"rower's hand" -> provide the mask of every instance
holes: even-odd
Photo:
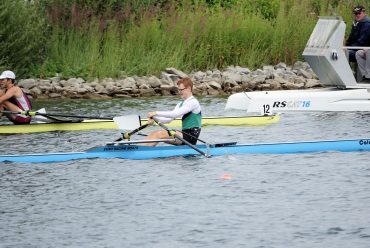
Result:
[[[147,124],[150,125],[154,125],[154,120],[152,118],[148,118]]]
[[[154,120],[153,117],[158,113],[154,112],[150,112],[147,114],[148,118],[148,125],[153,125],[154,124]]]
[[[151,119],[156,115],[158,114],[155,112],[149,112],[147,115],[148,118]]]

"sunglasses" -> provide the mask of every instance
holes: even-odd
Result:
[[[178,91],[182,91],[186,89],[187,88],[178,88]]]

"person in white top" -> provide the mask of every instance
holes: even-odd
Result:
[[[176,118],[182,118],[182,132],[176,131],[176,134],[192,144],[195,145],[197,141],[201,131],[201,122],[202,116],[201,111],[201,107],[197,99],[194,97],[192,92],[193,88],[193,81],[189,78],[182,78],[177,83],[178,89],[178,93],[183,100],[177,104],[175,108],[171,111],[154,111],[148,113],[149,123],[153,124],[153,117],[160,122],[164,124],[170,122]],[[147,140],[164,139],[168,139],[172,137],[171,133],[166,130],[161,130],[150,133],[146,138]],[[152,146],[158,145],[157,143],[146,143],[143,145]],[[176,145],[180,145],[183,143],[179,140],[178,140],[172,144]]]
[[[21,88],[15,85],[15,74],[11,71],[4,71],[0,76],[0,85],[4,88],[0,90],[0,111],[4,111],[5,110],[17,112],[31,110],[32,106],[26,94],[22,90]],[[15,124],[28,124],[31,120],[31,116],[25,116],[18,114],[6,114],[6,117]],[[3,113],[0,112],[0,117]]]

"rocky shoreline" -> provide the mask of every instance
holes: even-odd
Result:
[[[89,99],[100,99],[135,97],[165,96],[178,94],[175,83],[177,79],[185,77],[191,77],[194,83],[194,95],[227,95],[238,92],[247,91],[275,90],[290,89],[304,89],[308,88],[321,87],[320,81],[307,63],[298,61],[291,68],[282,62],[274,66],[265,66],[261,69],[253,71],[237,66],[231,66],[222,71],[216,70],[203,72],[199,71],[188,74],[174,68],[168,68],[160,74],[159,78],[155,76],[149,76],[139,77],[135,76],[116,79],[108,78],[86,82],[81,78],[73,78],[66,80],[55,77],[48,79],[24,79],[19,81],[18,84],[24,91],[34,99],[82,98]]]

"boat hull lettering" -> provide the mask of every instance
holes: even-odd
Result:
[[[110,147],[106,147],[102,150],[107,151],[120,151],[124,150],[125,151],[138,150],[138,146],[108,146]]]
[[[303,100],[305,101],[298,100],[300,101],[275,101],[273,104],[272,108],[286,108],[284,107],[291,108],[309,108],[310,106],[310,101],[308,100]]]

